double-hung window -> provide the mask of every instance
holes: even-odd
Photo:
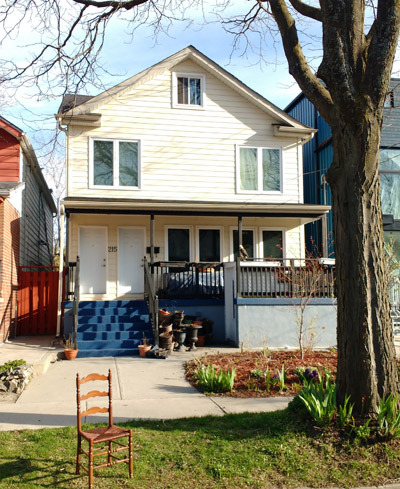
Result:
[[[173,73],[173,87],[172,85],[173,95],[172,99],[174,108],[193,108],[198,109],[203,107],[204,103],[204,99],[205,79],[204,75],[194,74],[185,74]]]
[[[138,188],[140,185],[140,152],[139,141],[125,140],[117,140],[93,139],[91,151],[91,186],[127,188]]]
[[[277,148],[249,147],[239,147],[237,158],[237,188],[238,192],[253,193],[278,192],[282,192],[282,175],[281,150]]]
[[[400,149],[380,149],[380,164],[379,168],[381,189],[381,201],[383,214],[392,215],[394,219],[400,219]]]

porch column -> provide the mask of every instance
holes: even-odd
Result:
[[[242,216],[238,216],[238,248],[237,253],[238,251],[238,257],[242,256],[241,255],[240,251],[240,247],[243,245],[242,240]]]
[[[154,214],[151,214],[150,229],[150,264],[153,265],[154,263],[154,228],[155,218]]]
[[[59,242],[59,271],[58,292],[57,321],[56,336],[59,337],[61,329],[61,308],[63,297],[62,298],[63,286],[63,278],[64,256],[64,234],[65,214],[65,210],[64,206],[60,206],[60,226],[59,233],[60,231]]]
[[[322,256],[324,257],[328,257],[328,245],[327,226],[327,216],[328,215],[324,214],[321,219],[322,225]]]

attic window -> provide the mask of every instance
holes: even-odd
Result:
[[[204,103],[204,99],[205,79],[204,75],[196,74],[189,74],[173,73],[172,95],[173,107],[178,108],[189,108],[198,109],[203,107]]]

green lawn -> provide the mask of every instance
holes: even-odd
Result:
[[[203,489],[226,488],[317,487],[339,486],[345,487],[383,484],[398,481],[400,470],[400,444],[397,440],[386,444],[360,446],[346,442],[340,443],[337,437],[325,435],[308,427],[286,410],[273,413],[229,415],[218,417],[191,418],[161,422],[139,421],[123,424],[134,429],[134,478],[129,480],[127,466],[122,464],[109,469],[99,469],[95,474],[95,488],[102,489],[126,488],[149,489]],[[75,476],[76,427],[28,431],[0,432],[0,488],[66,488],[87,488],[87,475]]]

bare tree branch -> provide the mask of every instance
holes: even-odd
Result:
[[[298,12],[303,15],[310,18],[321,22],[322,20],[321,14],[321,10],[318,8],[306,4],[300,0],[289,0],[291,4],[297,11]]]
[[[284,0],[269,0],[271,11],[280,31],[285,52],[288,61],[289,71],[296,80],[300,87],[311,101],[315,104],[326,119],[329,120],[329,110],[332,105],[332,101],[330,93],[325,87],[311,71],[308,63],[305,57],[299,40],[296,26],[293,18],[288,9]]]

